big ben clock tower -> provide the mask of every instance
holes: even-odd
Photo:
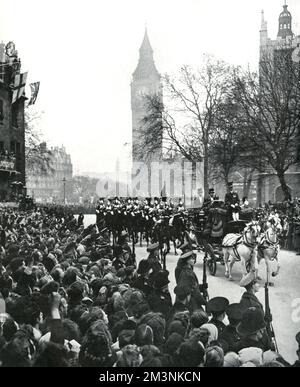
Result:
[[[153,57],[153,51],[148,38],[147,30],[145,30],[144,38],[141,46],[139,50],[139,62],[132,76],[131,89],[132,126],[132,161],[145,161],[159,161],[162,150],[162,145],[159,140],[157,144],[157,151],[149,156],[149,152],[146,150],[141,154],[142,133],[143,119],[147,114],[147,109],[145,101],[145,95],[157,95],[162,99],[162,93],[161,78],[156,68]]]

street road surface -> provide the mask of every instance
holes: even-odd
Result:
[[[274,282],[274,287],[269,287],[270,306],[273,318],[273,325],[280,353],[288,362],[293,363],[297,358],[296,352],[297,348],[297,344],[295,338],[296,333],[300,330],[300,257],[293,252],[282,250],[279,253],[280,264],[281,268],[278,276],[272,279]],[[242,273],[239,261],[234,265],[232,273],[234,281],[229,281],[225,276],[225,269],[223,265],[218,264],[215,278],[208,273],[208,288],[210,298],[217,296],[223,296],[228,298],[231,303],[239,302],[245,289],[238,286]],[[167,269],[170,273],[169,278],[171,282],[169,285],[170,292],[174,301],[174,295],[173,290],[176,285],[174,273],[177,262],[179,256],[175,256],[173,247],[171,247],[171,253],[167,255]],[[265,263],[261,262],[259,268],[259,275],[262,279],[261,284],[262,286],[257,296],[264,306],[264,291],[263,287],[266,275]],[[203,253],[197,253],[197,262],[195,265],[195,271],[201,284],[202,281],[202,271]],[[137,261],[147,257],[146,246],[145,241],[142,248],[136,245],[136,253]],[[95,215],[85,215],[84,223],[85,227],[95,222]]]

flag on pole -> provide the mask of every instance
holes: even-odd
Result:
[[[31,92],[31,96],[30,100],[28,104],[28,106],[31,105],[33,105],[36,101],[38,94],[39,90],[40,82],[34,82],[36,83],[32,83],[30,84]]]
[[[25,89],[27,76],[28,73],[27,72],[22,74],[18,74],[15,76],[13,92],[12,103],[16,102],[23,94]]]

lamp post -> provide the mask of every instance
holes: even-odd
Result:
[[[63,202],[65,206],[66,203],[66,199],[65,201],[66,197],[66,193],[65,188],[66,183],[66,179],[65,176],[62,180],[63,184],[63,199],[64,197]]]

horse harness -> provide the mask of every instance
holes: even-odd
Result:
[[[250,257],[249,261],[251,261],[253,256],[254,251],[257,246],[257,242],[252,243],[252,242],[248,240],[247,235],[247,234],[244,230],[243,235],[242,235],[238,238],[236,242],[232,248],[234,253],[237,258],[237,261],[241,261],[241,258],[237,248],[238,246],[239,245],[243,243],[246,246],[251,250]]]
[[[279,240],[277,239],[278,240],[274,242],[270,240],[269,234],[266,232],[265,232],[259,245],[259,249],[258,249],[260,253],[263,253],[263,251],[271,248],[274,249],[275,253],[274,256],[269,258],[272,261],[276,259],[279,251]],[[275,234],[277,233],[273,234],[271,235],[277,235]],[[264,255],[262,254],[261,254],[262,256]]]

